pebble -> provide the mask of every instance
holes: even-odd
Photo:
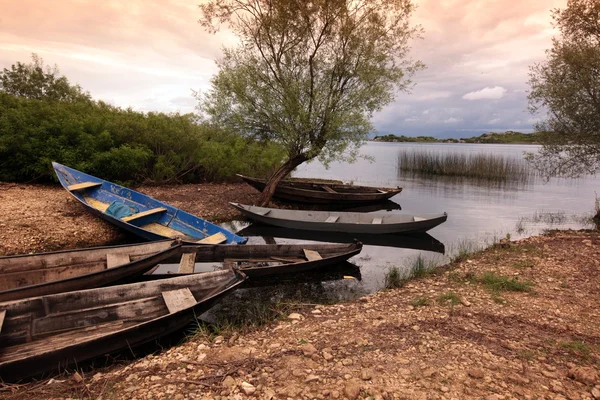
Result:
[[[232,387],[236,385],[235,380],[230,376],[228,376],[223,380],[222,385],[225,387]]]
[[[600,399],[600,389],[599,389],[596,387],[595,387],[591,390],[591,394],[594,399]]]
[[[342,365],[347,366],[349,366],[353,364],[353,360],[349,358],[346,358],[342,360]]]
[[[476,379],[482,379],[485,375],[483,370],[481,369],[473,369],[468,372],[468,374],[469,376]]]
[[[321,378],[319,376],[311,374],[310,376],[309,374],[305,380],[305,383],[309,383],[312,382],[317,381]]]
[[[344,388],[344,392],[347,398],[351,400],[352,400],[356,399],[359,395],[361,390],[361,384],[357,382],[351,381],[346,384]]]
[[[318,350],[316,348],[313,344],[308,343],[303,345],[302,344],[301,349],[302,351],[305,356],[312,356],[312,355],[317,353]]]
[[[300,320],[304,318],[301,314],[297,313],[292,313],[288,315],[288,319],[295,320]]]
[[[361,379],[367,381],[371,379],[372,377],[372,376],[371,372],[367,369],[363,369],[361,372]]]
[[[244,381],[243,383],[242,381],[241,387],[242,391],[247,395],[252,395],[255,391],[256,393],[256,387],[249,383]]]
[[[218,336],[214,338],[213,343],[216,344],[220,344],[224,342],[224,337],[222,336]]]

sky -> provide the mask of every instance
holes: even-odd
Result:
[[[228,33],[208,34],[197,22],[201,15],[197,5],[203,0],[45,0],[0,0],[0,68],[7,68],[17,61],[28,62],[32,52],[40,55],[48,65],[56,64],[72,83],[78,83],[96,99],[141,111],[194,112],[196,103],[191,90],[207,90],[211,78],[217,71],[214,60],[220,56],[222,46],[231,46],[235,39]],[[428,67],[412,77],[415,84],[410,93],[397,93],[396,100],[374,116],[372,121],[377,133],[413,136],[426,135],[441,137],[470,137],[484,132],[513,130],[530,133],[535,122],[544,116],[530,114],[527,109],[528,72],[531,65],[544,60],[545,50],[551,47],[552,36],[558,34],[551,26],[550,9],[566,7],[566,0],[414,0],[418,7],[412,19],[424,29],[422,38],[411,42],[411,57],[422,61]]]

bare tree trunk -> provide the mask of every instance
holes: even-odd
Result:
[[[279,182],[284,178],[291,172],[299,165],[308,160],[304,154],[301,154],[290,159],[283,164],[270,178],[267,182],[265,187],[260,195],[258,199],[258,206],[266,206],[270,202],[272,197]]]

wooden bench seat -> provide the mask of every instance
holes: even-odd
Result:
[[[381,217],[375,217],[374,219],[373,217],[372,224],[382,224],[383,218]]]
[[[330,193],[338,193],[337,191],[333,189],[329,186],[325,185],[320,186],[326,191]]]
[[[324,221],[327,223],[335,223],[339,218],[339,216],[330,216]]]
[[[201,244],[220,244],[226,241],[227,239],[226,235],[222,232],[218,232],[218,233],[208,236],[203,239],[197,241],[196,243]]]
[[[318,252],[318,251],[306,249],[303,249],[304,254],[307,260],[310,261],[314,261],[322,259],[322,257]]]
[[[100,182],[82,182],[82,183],[70,185],[66,188],[70,191],[77,191],[100,186],[103,184]]]
[[[122,221],[129,222],[136,219],[150,215],[151,215],[168,211],[167,210],[167,209],[163,207],[159,207],[141,212],[125,217],[122,218]]]

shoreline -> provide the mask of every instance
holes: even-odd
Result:
[[[600,234],[596,231],[557,231],[546,235],[498,244],[421,278],[408,281],[402,288],[381,291],[349,302],[331,305],[299,305],[294,311],[260,327],[212,332],[200,331],[183,343],[157,354],[98,370],[66,374],[42,382],[0,387],[0,397],[9,399],[58,398],[76,397],[81,398],[194,399],[330,399],[481,399],[492,400],[515,399],[597,399],[600,395],[600,377],[598,371],[600,360],[600,292]]]

